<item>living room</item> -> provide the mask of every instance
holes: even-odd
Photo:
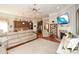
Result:
[[[0,7],[0,34],[1,32],[0,36],[1,40],[0,38],[1,53],[8,54],[14,53],[15,54],[21,54],[19,53],[24,54],[24,53],[26,54],[30,54],[28,53],[34,54],[36,53],[37,54],[41,53],[46,54],[53,54],[60,53],[60,54],[63,52],[61,51],[62,52],[59,51],[59,47],[62,41],[63,37],[67,38],[65,39],[70,38],[64,35],[69,33],[75,35],[79,36],[78,35],[77,32],[78,30],[78,25],[79,23],[76,21],[79,21],[75,18],[78,18],[76,14],[77,11],[79,7],[79,5],[73,4],[1,4]],[[71,50],[67,50],[69,51],[64,52],[64,53],[68,52],[69,54]],[[33,49],[36,47],[38,49]],[[64,18],[64,20],[60,19],[63,18]],[[66,48],[66,51],[67,49],[65,46],[64,49]],[[73,49],[74,50],[75,46]],[[67,41],[66,44],[67,45]],[[48,48],[49,47],[51,48]]]

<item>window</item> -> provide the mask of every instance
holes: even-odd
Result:
[[[8,32],[8,26],[7,22],[1,21],[0,22],[0,32]]]

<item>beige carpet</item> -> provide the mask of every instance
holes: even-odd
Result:
[[[12,49],[7,52],[10,54],[55,54],[57,49],[59,45],[59,43],[54,42],[43,39],[39,38],[39,39],[33,41],[25,44]]]

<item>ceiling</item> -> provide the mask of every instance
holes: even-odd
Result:
[[[34,6],[34,4],[0,4],[0,12],[2,12],[16,15],[28,17],[38,17],[38,18],[47,16],[51,13],[56,13],[63,9],[68,7],[72,5],[68,4],[36,4],[36,8],[38,9],[38,13],[36,14],[34,14],[32,10]]]

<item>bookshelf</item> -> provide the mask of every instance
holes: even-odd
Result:
[[[56,24],[50,24],[50,35],[54,35],[58,36],[58,32],[57,34],[58,30],[58,25]]]

